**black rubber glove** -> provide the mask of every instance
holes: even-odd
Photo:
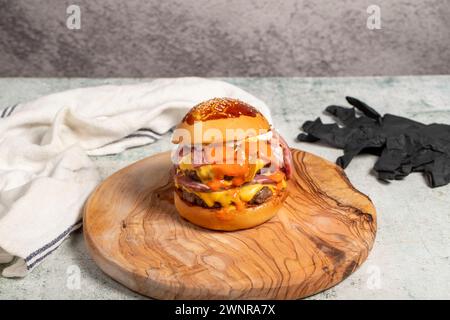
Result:
[[[429,185],[433,187],[443,186],[450,182],[450,125],[440,124],[433,124],[427,125],[405,118],[389,114],[382,116],[375,110],[363,102],[351,97],[345,98],[354,108],[349,108],[333,105],[326,108],[327,112],[337,118],[342,125],[341,127],[336,124],[323,124],[319,117],[314,121],[306,121],[301,128],[307,133],[300,133],[297,137],[299,141],[312,142],[319,141],[344,150],[344,155],[337,159],[336,163],[345,169],[354,157],[361,153],[368,153],[380,156],[374,167],[379,179],[388,180],[397,180],[403,178],[412,172],[423,172],[428,179]],[[356,110],[360,110],[361,114],[357,116]]]

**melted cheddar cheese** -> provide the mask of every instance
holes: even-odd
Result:
[[[228,187],[234,184],[239,185],[238,183],[232,183],[236,181],[236,180],[232,182],[223,180],[224,175],[221,169],[225,166],[229,166],[231,170],[235,166],[240,166],[236,164],[226,165],[222,165],[208,164],[196,167],[195,167],[190,163],[189,155],[180,162],[178,166],[180,171],[193,170],[196,172],[202,183],[207,184],[215,181],[213,180],[220,180],[220,187]],[[243,174],[241,183],[252,181],[258,171],[263,168],[265,164],[263,160],[257,159],[254,164],[249,164]]]
[[[233,205],[237,207],[244,204],[245,202],[249,202],[264,186],[269,187],[274,194],[277,189],[277,185],[263,184],[249,184],[241,187],[222,191],[212,192],[199,192],[186,189],[186,191],[193,193],[203,200],[208,207],[213,207],[216,202],[221,204],[221,206],[225,208]]]

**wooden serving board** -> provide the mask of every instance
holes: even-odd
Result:
[[[252,229],[230,232],[211,231],[194,225],[180,218],[173,205],[173,185],[169,176],[170,152],[158,154],[142,160],[119,171],[100,184],[86,204],[84,215],[84,233],[87,246],[94,260],[103,271],[127,287],[144,295],[160,299],[294,299],[311,295],[335,285],[348,276],[364,262],[373,244],[376,232],[376,213],[370,199],[352,186],[342,169],[330,162],[308,153],[293,149],[294,169],[293,179],[288,183],[289,194],[282,209],[269,221]]]

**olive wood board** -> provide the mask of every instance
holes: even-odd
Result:
[[[336,285],[352,273],[365,261],[374,242],[376,231],[376,211],[370,199],[353,187],[340,167],[315,155],[291,148],[293,156],[293,175],[288,184],[288,196],[276,216],[267,222],[250,229],[228,232],[214,231],[195,226],[179,216],[173,204],[173,183],[170,174],[171,163],[170,152],[160,153],[141,160],[117,172],[102,182],[87,200],[84,212],[84,235],[88,250],[96,263],[104,272],[127,287],[141,294],[158,299],[296,299],[314,294]]]

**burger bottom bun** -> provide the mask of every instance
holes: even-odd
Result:
[[[205,228],[215,230],[230,231],[250,228],[261,224],[272,218],[280,208],[287,195],[286,189],[277,194],[261,205],[248,207],[240,211],[231,211],[224,217],[220,215],[219,210],[221,209],[210,209],[190,204],[181,199],[176,191],[174,193],[174,200],[175,206],[181,216],[192,223]]]

